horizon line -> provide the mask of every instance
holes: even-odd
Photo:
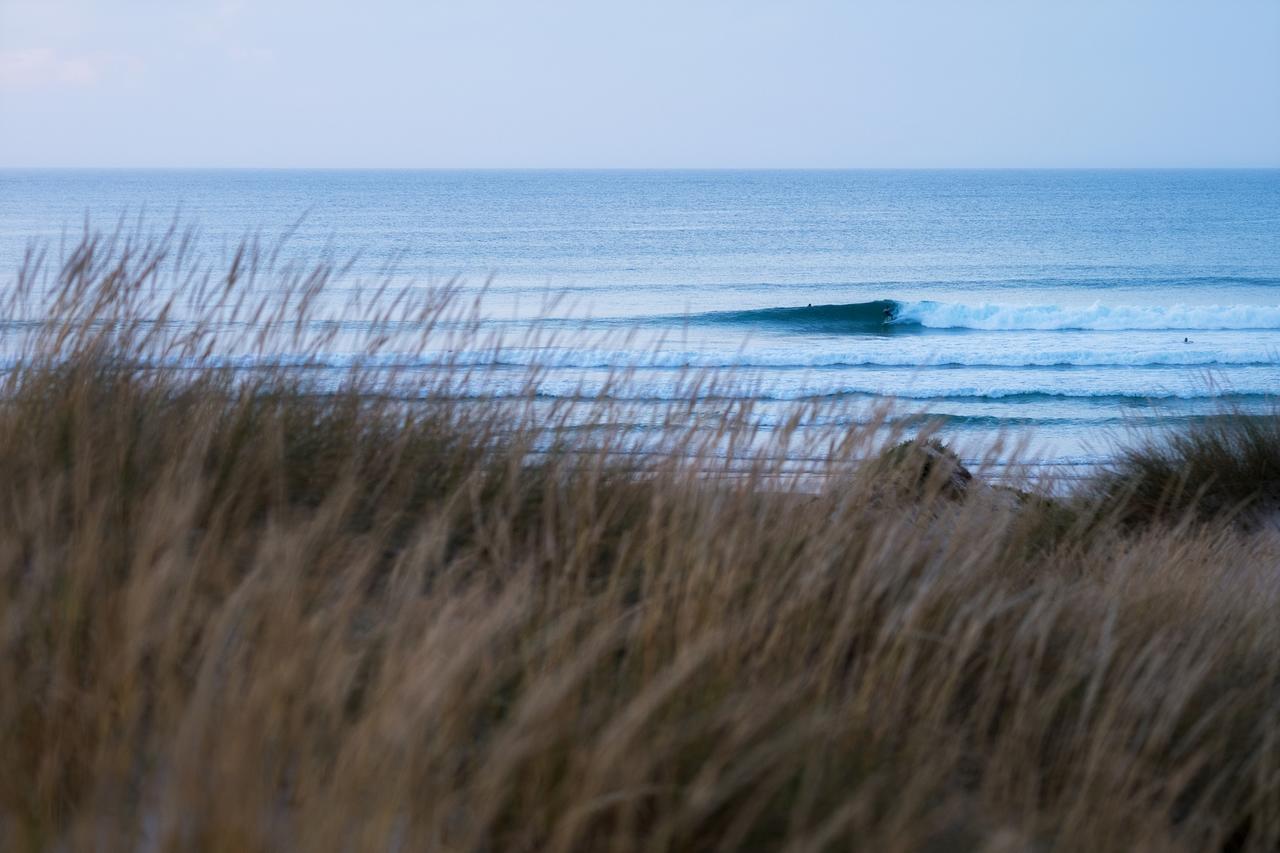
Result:
[[[1280,163],[1248,165],[1113,165],[923,166],[515,166],[319,165],[18,165],[0,164],[0,171],[261,171],[400,172],[915,172],[938,171],[1008,172],[1027,171],[1269,171],[1280,170]]]

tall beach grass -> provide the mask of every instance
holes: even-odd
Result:
[[[90,234],[57,261],[33,251],[5,300],[6,359],[0,417],[0,848],[126,850],[1274,850],[1280,843],[1280,543],[1265,520],[1280,480],[1280,434],[1273,421],[1235,419],[1121,456],[1109,474],[1066,495],[992,486],[961,476],[948,453],[920,440],[886,452],[879,423],[824,433],[820,471],[795,472],[785,461],[811,411],[764,435],[742,404],[709,421],[690,412],[723,377],[689,376],[687,400],[671,405],[653,439],[637,450],[624,404],[604,396],[555,404],[528,394],[478,395],[487,367],[448,356],[485,338],[486,325],[458,288],[359,283],[332,262],[301,266],[250,242],[223,263],[203,259],[188,236],[173,232],[133,238]],[[352,334],[358,355],[336,369],[326,353]]]

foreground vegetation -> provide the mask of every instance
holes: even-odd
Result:
[[[982,485],[940,447],[910,442],[864,465],[873,432],[838,436],[822,479],[796,480],[769,454],[747,455],[735,478],[721,477],[701,433],[673,422],[668,454],[620,455],[618,434],[553,432],[557,414],[450,395],[456,370],[435,371],[412,402],[386,392],[407,379],[355,366],[320,394],[304,369],[219,367],[217,328],[249,328],[238,344],[257,355],[324,344],[305,338],[331,271],[285,274],[291,290],[254,302],[252,250],[214,278],[190,277],[179,239],[123,249],[90,238],[41,286],[35,262],[21,274],[7,313],[32,329],[6,379],[0,419],[0,849],[613,850],[681,849],[1066,850],[1275,849],[1280,842],[1280,659],[1276,542],[1265,519],[1280,478],[1280,435],[1273,424],[1223,420],[1213,430],[1128,455],[1098,484],[1065,498]],[[403,321],[439,330],[451,293],[372,308],[368,351]],[[711,431],[715,443],[749,422],[730,418]],[[194,303],[196,321],[157,322]],[[592,421],[612,422],[603,400]]]

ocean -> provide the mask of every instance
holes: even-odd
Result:
[[[294,255],[352,259],[351,280],[460,281],[464,291],[483,292],[484,329],[505,343],[499,358],[515,384],[529,363],[545,364],[537,391],[548,399],[599,391],[658,404],[684,393],[690,370],[730,371],[720,397],[751,397],[763,421],[784,419],[796,401],[824,401],[825,427],[857,422],[890,398],[903,418],[939,425],[944,436],[975,457],[999,435],[1030,443],[1022,452],[1061,467],[1094,465],[1135,435],[1223,411],[1272,412],[1280,374],[1280,170],[1123,171],[1,171],[0,176],[0,286],[11,287],[25,247],[35,239],[56,249],[89,224],[109,230],[123,217],[163,224],[177,213],[213,259],[227,255],[247,233],[287,234]],[[483,362],[495,353],[479,350],[452,356]]]

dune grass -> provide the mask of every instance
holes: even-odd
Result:
[[[744,450],[731,478],[710,450],[750,424],[738,417],[694,429],[673,406],[664,453],[633,454],[616,430],[563,430],[570,414],[521,401],[460,398],[461,364],[414,376],[370,365],[414,317],[423,336],[448,334],[453,292],[394,294],[368,308],[367,353],[335,382],[271,356],[323,349],[329,266],[284,273],[285,287],[256,289],[274,267],[251,248],[222,271],[200,274],[172,234],[131,250],[92,237],[45,278],[34,262],[21,273],[6,312],[29,333],[4,380],[0,428],[0,849],[416,850],[1273,850],[1280,842],[1280,656],[1276,538],[1215,512],[1145,512],[1154,485],[1208,465],[1234,497],[1251,491],[1258,458],[1280,454],[1274,424],[1224,420],[1214,444],[1196,434],[1126,456],[1104,484],[1064,499],[965,482],[938,455],[895,448],[867,466],[874,430],[857,428],[834,439],[823,478],[799,482],[768,451]],[[593,400],[588,423],[615,423],[614,402]],[[253,357],[233,369],[220,354],[231,349]]]
[[[1104,477],[1093,487],[1111,501],[1125,521],[1135,524],[1168,523],[1188,518],[1200,521],[1231,519],[1246,526],[1268,523],[1280,510],[1280,417],[1273,415],[1260,416],[1236,412],[1203,419],[1174,434],[1144,441],[1119,453]]]

